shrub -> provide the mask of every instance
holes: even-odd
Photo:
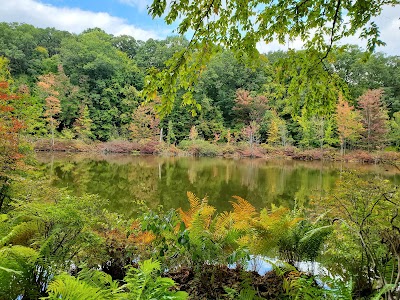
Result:
[[[180,148],[184,150],[189,152],[191,155],[198,156],[216,156],[220,154],[218,145],[212,144],[204,140],[201,140],[197,139],[195,140],[182,140],[179,145]]]

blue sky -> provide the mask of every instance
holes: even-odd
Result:
[[[88,28],[99,27],[107,32],[115,35],[128,34],[140,40],[146,40],[150,38],[161,39],[173,34],[174,26],[167,26],[162,19],[152,19],[147,13],[146,7],[150,4],[152,0],[2,0],[0,7],[0,22],[14,22],[27,23],[39,27],[51,27],[72,32],[79,33]],[[395,7],[385,7],[381,15],[374,20],[381,29],[381,37],[388,45],[377,50],[393,55],[400,55],[400,4]],[[258,45],[258,49],[262,52],[281,49],[294,48],[299,49],[303,45],[299,39],[284,45],[280,45],[276,42],[267,45],[261,41]],[[366,41],[361,41],[356,37],[349,37],[342,42],[364,46]]]
[[[129,23],[148,30],[160,28],[166,28],[165,24],[162,19],[153,19],[148,15],[146,7],[151,2],[144,0],[94,0],[41,0],[41,2],[58,7],[63,7],[78,8],[85,11],[100,12],[106,12],[113,16],[119,17],[124,19]]]

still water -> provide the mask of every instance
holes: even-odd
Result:
[[[207,196],[210,204],[220,211],[231,209],[231,196],[237,195],[251,202],[255,207],[260,208],[274,204],[292,208],[297,204],[305,204],[312,198],[317,201],[331,192],[342,170],[354,170],[365,176],[380,175],[396,184],[400,185],[400,172],[391,166],[377,165],[345,164],[328,162],[305,162],[285,160],[266,161],[261,159],[242,159],[238,160],[218,158],[168,157],[120,155],[49,153],[37,153],[37,159],[42,164],[43,170],[51,179],[54,186],[66,188],[78,195],[85,193],[97,194],[109,200],[109,210],[128,215],[134,214],[137,207],[137,201],[144,201],[151,209],[161,205],[166,209],[182,207],[188,208],[186,192],[191,191],[201,198]]]

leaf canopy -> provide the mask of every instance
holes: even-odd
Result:
[[[180,23],[175,31],[181,35],[188,34],[192,36],[187,48],[177,52],[167,64],[167,68],[160,72],[156,69],[151,70],[145,81],[143,95],[151,99],[156,98],[158,90],[162,90],[160,110],[162,114],[170,112],[173,106],[174,99],[179,88],[183,88],[187,91],[182,97],[184,105],[191,105],[193,114],[200,108],[191,95],[192,87],[204,69],[206,64],[214,54],[225,48],[232,50],[239,59],[252,62],[260,55],[256,47],[259,42],[271,43],[276,40],[283,45],[286,41],[301,40],[304,44],[304,49],[313,57],[312,61],[318,61],[322,63],[328,56],[333,46],[342,38],[357,35],[361,38],[367,40],[367,51],[372,52],[377,46],[385,44],[379,37],[379,28],[372,19],[380,14],[385,5],[399,5],[399,0],[365,0],[361,1],[337,0],[208,0],[191,1],[187,0],[179,1],[155,0],[149,7],[149,14],[153,17],[164,17],[166,24]]]

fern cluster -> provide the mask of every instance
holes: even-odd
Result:
[[[111,276],[101,271],[84,269],[76,277],[66,274],[62,274],[55,277],[48,287],[48,296],[41,299],[56,300],[60,299],[73,300],[117,300],[121,299],[148,300],[154,299],[165,300],[185,300],[188,296],[186,292],[170,290],[176,285],[172,279],[158,276],[156,272],[160,270],[160,262],[149,259],[139,263],[138,269],[130,268],[123,282],[121,283],[112,279]]]

